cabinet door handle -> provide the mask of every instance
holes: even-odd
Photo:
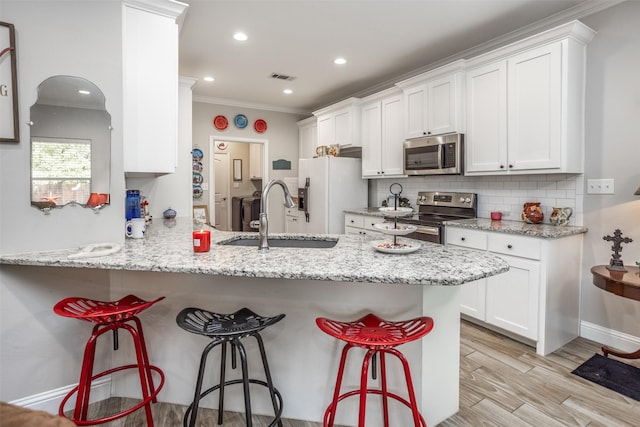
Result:
[[[504,169],[504,165],[500,165],[499,167],[500,169]]]
[[[513,168],[513,164],[512,166],[510,163],[509,168]]]
[[[510,244],[508,244],[507,247],[508,249],[512,249],[514,247]]]
[[[463,237],[462,236],[461,241],[466,241],[466,239],[467,238]]]

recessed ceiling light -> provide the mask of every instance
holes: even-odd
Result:
[[[80,89],[79,91],[78,89],[78,93],[84,95],[88,95],[92,92],[89,91]]]
[[[290,89],[284,89],[283,92],[285,94],[291,94],[294,92]]]
[[[248,38],[246,34],[242,32],[238,32],[233,35],[233,37],[234,39],[240,41],[246,41]]]
[[[342,58],[336,58],[334,61],[335,64],[340,65],[346,64],[346,59]]]
[[[210,76],[205,76],[203,79],[208,82],[213,82],[215,80],[214,77]]]

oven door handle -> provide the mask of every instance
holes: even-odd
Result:
[[[437,227],[433,227],[417,226],[417,229],[414,231],[417,233],[432,235],[438,236],[439,234],[439,228]]]

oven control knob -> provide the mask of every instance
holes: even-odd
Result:
[[[465,203],[471,203],[471,198],[468,197],[464,199]]]
[[[460,197],[459,201],[460,203],[464,203],[465,202],[465,198],[464,197]]]

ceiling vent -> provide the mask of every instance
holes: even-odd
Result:
[[[280,80],[291,81],[295,80],[296,77],[294,77],[282,74],[276,73],[272,73],[270,76],[271,78]]]

